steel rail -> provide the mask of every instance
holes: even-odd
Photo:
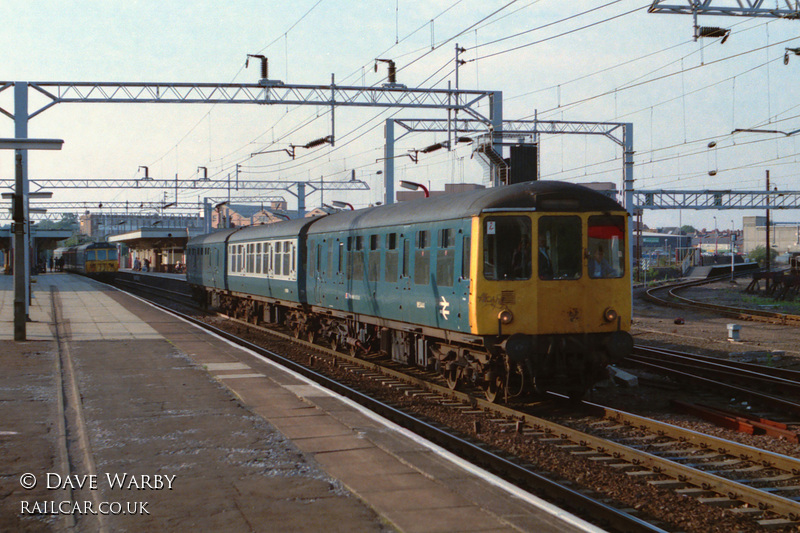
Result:
[[[757,508],[770,511],[794,521],[800,519],[800,504],[790,499],[755,488],[618,443],[529,414],[510,407],[496,404],[419,380],[421,385],[433,391],[440,390],[442,395],[490,414],[495,413],[510,422],[514,421],[593,449],[599,453],[673,478]],[[661,435],[672,435],[678,440],[687,440],[700,447],[717,450],[731,450],[731,454],[759,464],[772,466],[780,464],[794,474],[800,474],[800,460],[741,445],[646,418],[584,402],[593,409],[602,409],[606,417],[641,428],[652,427],[652,431]],[[188,320],[277,361],[286,361],[288,367],[311,379],[319,374],[306,367],[266,350],[222,330],[187,317]],[[553,482],[504,458],[491,454],[494,458],[486,460],[490,470],[509,467],[508,474],[513,477],[534,475],[536,480],[534,485],[544,490]],[[408,381],[408,376],[373,363],[347,356],[337,352],[338,357],[363,367]],[[397,413],[402,413],[395,422],[417,432],[417,420],[404,421],[406,414],[390,406],[386,414],[380,413],[390,419]],[[438,429],[431,440],[449,448],[460,439]],[[347,396],[352,389],[321,375],[322,382],[331,384],[330,389]],[[366,406],[381,403],[354,390],[352,399]],[[482,446],[468,442],[466,456],[477,457],[487,451]],[[653,527],[638,519],[625,515],[624,521],[632,519],[637,527]],[[612,508],[601,513],[611,512],[608,519],[624,514]],[[322,347],[301,341],[317,349],[328,352]],[[185,316],[162,306],[158,306],[179,316]],[[566,502],[563,495],[552,496]],[[555,489],[557,495],[563,488],[559,486]],[[567,489],[567,494],[575,492]]]
[[[656,303],[672,307],[709,310],[730,317],[750,321],[757,321],[787,325],[800,325],[800,316],[788,314],[718,305],[696,301],[677,295],[677,291],[730,278],[729,273],[721,276],[694,281],[673,283],[645,290],[647,298]],[[654,292],[667,290],[670,296],[679,301],[672,301],[656,296]],[[751,272],[736,274],[740,276],[752,273]]]
[[[723,364],[728,367],[752,371],[770,376],[800,383],[800,371],[768,366],[764,365],[730,360],[720,359],[720,358],[682,352],[649,346],[639,345],[635,345],[635,351],[643,351],[649,355],[658,356],[663,355],[669,357],[678,356],[688,358],[694,361],[699,361],[712,363]]]
[[[727,366],[722,360],[714,362],[695,360],[688,356],[680,355],[673,355],[665,358],[650,355],[645,347],[635,346],[633,354],[627,357],[627,361],[651,364],[661,366],[665,365],[676,370],[691,372],[703,372],[710,373],[714,379],[746,380],[747,384],[751,383],[771,387],[785,393],[800,394],[800,381],[770,375],[758,371]]]
[[[549,479],[505,457],[486,449],[484,445],[463,439],[441,428],[423,421],[405,412],[334,380],[316,371],[228,332],[165,306],[149,301],[152,305],[269,359],[313,381],[334,392],[350,399],[391,421],[479,465],[524,489],[540,491],[556,502],[580,511],[596,520],[610,525],[619,531],[635,533],[642,532],[662,532],[665,531],[645,521]],[[347,360],[357,361],[359,365],[378,369],[378,366],[337,352],[336,355]],[[297,339],[293,339],[309,346],[327,351],[322,347]]]
[[[744,395],[753,399],[759,401],[777,408],[785,409],[796,414],[800,414],[800,404],[795,403],[776,396],[758,392],[750,389],[711,379],[700,376],[642,360],[636,360],[635,356],[627,358],[639,365],[657,372],[667,374],[716,388],[726,390],[732,393]]]

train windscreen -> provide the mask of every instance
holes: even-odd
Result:
[[[621,278],[624,273],[624,237],[625,233],[624,218],[620,216],[590,216],[588,222],[588,271],[590,278]]]
[[[581,219],[576,216],[544,216],[539,219],[538,236],[538,271],[540,279],[546,280],[557,279],[577,279],[581,277],[582,261]]]
[[[488,280],[526,280],[531,278],[532,271],[531,260],[531,245],[532,241],[531,220],[526,216],[497,216],[484,219],[484,277]]]

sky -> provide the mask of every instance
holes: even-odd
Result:
[[[260,75],[257,61],[245,68],[247,53],[269,57],[269,78],[292,84],[329,85],[375,86],[386,82],[386,66],[375,58],[394,59],[398,69],[398,82],[412,88],[455,88],[455,46],[462,46],[459,88],[503,92],[503,118],[633,123],[635,188],[641,190],[764,190],[767,169],[773,188],[799,191],[798,134],[732,133],[736,129],[799,130],[800,126],[800,56],[792,55],[784,66],[785,49],[800,47],[800,21],[736,17],[700,17],[700,25],[732,29],[724,45],[718,38],[693,40],[692,16],[647,14],[648,1],[462,0],[411,2],[406,0],[180,1],[41,1],[0,3],[2,59],[0,81],[256,83]],[[241,179],[287,182],[348,180],[353,173],[371,187],[369,191],[328,191],[307,196],[307,208],[340,199],[360,208],[383,200],[383,126],[387,118],[446,118],[446,111],[337,107],[333,132],[329,108],[313,106],[126,104],[57,104],[30,120],[29,137],[65,139],[61,152],[30,152],[29,179],[127,179],[143,177],[139,166],[147,166],[152,178],[197,180],[199,167],[207,167],[210,178],[226,178],[239,164]],[[544,135],[540,137],[540,178],[577,183],[610,182],[622,189],[622,150],[603,136]],[[469,143],[419,156],[417,163],[405,154],[445,140],[442,134],[411,133],[396,141],[395,177],[441,189],[448,183],[486,183],[485,173]],[[644,222],[652,227],[687,224],[706,229],[742,228],[742,216],[764,214],[760,211],[644,211]],[[54,201],[175,201],[175,191],[55,189]],[[282,150],[333,134],[336,144],[297,150],[295,160]],[[228,191],[195,191],[179,194],[178,202],[197,202],[206,197],[225,197]],[[14,178],[13,154],[0,154],[0,179]],[[14,121],[0,114],[0,137],[14,137]],[[13,90],[0,91],[0,107],[13,113]],[[800,212],[773,211],[776,221],[800,221]],[[48,101],[30,91],[31,112]],[[285,198],[294,209],[297,200],[287,192],[270,193]]]

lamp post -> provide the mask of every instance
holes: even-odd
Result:
[[[15,138],[11,139],[0,139],[0,149],[12,149],[16,151],[15,158],[15,186],[13,206],[14,234],[14,341],[26,341],[26,323],[28,318],[29,284],[30,269],[26,262],[26,253],[28,249],[29,231],[26,211],[28,198],[23,159],[23,152],[30,149],[37,150],[60,150],[63,144],[63,140],[57,139],[42,139]]]
[[[731,228],[730,243],[731,265],[731,283],[734,283],[734,246],[736,239],[735,231],[734,226],[734,222],[735,221],[731,220]]]
[[[718,239],[717,218],[718,217],[714,216],[713,217],[715,224],[715,257],[718,253]]]
[[[426,199],[430,196],[428,188],[421,184],[413,182],[402,180],[399,182],[400,186],[406,189],[415,190],[422,190]]]
[[[346,202],[338,201],[331,201],[332,205],[339,208],[349,208],[351,211],[354,210],[354,206],[351,204]]]

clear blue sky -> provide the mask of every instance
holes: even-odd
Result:
[[[399,81],[410,87],[445,87],[453,78],[454,43],[466,47],[460,87],[503,91],[505,119],[539,118],[552,120],[633,122],[637,189],[763,189],[765,170],[770,169],[773,185],[785,190],[798,190],[798,137],[758,134],[730,134],[735,128],[800,129],[800,56],[783,65],[784,48],[800,46],[800,22],[741,18],[701,18],[702,25],[732,28],[732,34],[723,46],[717,38],[693,42],[691,17],[647,14],[648,1],[436,1],[421,3],[404,0],[358,1],[311,0],[210,2],[108,1],[55,2],[0,2],[2,81],[63,81],[254,82],[259,78],[257,65],[244,70],[246,54],[266,54],[270,60],[270,77],[289,83],[328,85],[333,74],[338,84],[382,84],[386,69],[372,70],[377,56],[397,61]],[[198,165],[208,167],[210,176],[225,176],[239,162],[247,179],[281,180],[346,179],[352,169],[374,188],[368,193],[349,193],[345,199],[359,206],[382,200],[381,164],[384,121],[392,111],[340,108],[336,113],[337,146],[305,151],[293,161],[282,152],[250,157],[251,152],[284,148],[331,134],[329,110],[315,107],[257,106],[59,104],[30,121],[30,136],[64,138],[62,152],[31,154],[30,178],[132,178],[146,164],[152,177],[194,179]],[[541,147],[542,178],[576,182],[611,181],[621,188],[621,151],[604,138],[543,136]],[[451,182],[480,182],[484,173],[467,146],[422,156],[418,164],[405,157],[397,158],[397,178],[425,182],[438,189]],[[117,191],[57,191],[56,200],[159,200],[164,193]],[[692,224],[713,229],[713,212],[646,212],[645,222],[652,225]],[[429,134],[414,134],[399,140],[397,154],[444,140]],[[740,224],[744,212],[716,213],[720,228]],[[13,178],[13,158],[8,154],[0,158],[0,177]],[[0,107],[13,111],[12,91],[0,92]],[[2,115],[0,136],[13,136],[13,122]],[[800,213],[776,213],[778,220],[800,220]],[[406,110],[397,117],[435,116]],[[193,201],[215,193],[200,193],[180,198]],[[317,194],[307,200],[313,206],[321,201]],[[33,94],[31,108],[44,100]],[[338,198],[327,192],[325,202]]]

